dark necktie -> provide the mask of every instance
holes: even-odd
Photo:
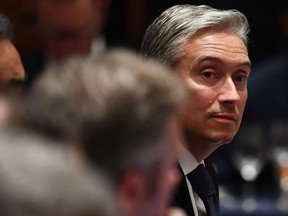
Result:
[[[188,174],[187,173],[188,180],[189,180],[191,184],[193,189],[197,194],[203,202],[205,206],[207,214],[207,216],[220,216],[220,212],[219,201],[215,187],[212,179],[206,168],[205,168],[203,164],[200,164],[198,167]]]

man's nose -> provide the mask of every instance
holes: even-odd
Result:
[[[229,79],[226,79],[221,88],[221,90],[219,96],[219,101],[223,103],[229,103],[234,104],[238,101],[240,100],[239,92],[238,91],[232,78],[227,78]]]

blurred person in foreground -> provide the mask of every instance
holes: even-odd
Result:
[[[177,182],[179,175],[175,166],[178,150],[178,142],[181,137],[178,126],[178,114],[186,97],[186,90],[183,84],[177,76],[164,67],[148,62],[131,52],[123,50],[109,51],[99,58],[87,57],[73,57],[59,64],[47,69],[26,94],[26,115],[32,123],[37,131],[48,136],[69,141],[74,152],[78,159],[101,167],[113,181],[119,207],[119,215],[126,216],[153,216],[166,215],[165,209],[171,193]]]
[[[182,117],[182,124],[185,138],[182,142],[183,153],[178,159],[182,176],[182,181],[171,205],[183,208],[189,216],[196,215],[220,215],[217,177],[215,171],[207,159],[210,154],[223,144],[230,143],[234,137],[240,125],[247,97],[247,80],[250,73],[251,67],[247,49],[247,35],[249,31],[249,27],[246,17],[237,10],[221,10],[203,5],[198,6],[190,5],[175,5],[162,12],[147,29],[141,47],[141,52],[143,56],[150,58],[154,61],[162,63],[170,67],[185,80],[189,90],[190,97]],[[205,174],[202,178],[200,174]]]
[[[25,73],[24,70],[19,54],[13,43],[13,29],[12,25],[10,21],[4,14],[0,13],[0,89],[2,89],[8,87],[18,86],[24,82]]]
[[[34,13],[36,33],[39,39],[40,45],[39,50],[34,52],[22,54],[24,66],[28,76],[28,86],[42,72],[45,67],[62,59],[76,54],[95,55],[101,54],[106,48],[106,43],[104,35],[104,31],[108,17],[110,0],[34,0],[29,3],[31,6],[31,12]]]
[[[65,146],[30,131],[14,125],[10,126],[1,127],[0,138],[0,214],[7,216],[109,216],[116,216],[116,209],[115,196],[109,181],[101,172],[97,171],[97,173],[88,167],[83,167],[80,169],[73,164],[69,156],[69,151]]]
[[[23,96],[9,89],[0,92],[0,214],[7,216],[116,216],[117,209],[114,191],[110,180],[99,167],[93,166],[93,170],[88,164],[78,163],[65,141],[41,134],[34,130],[27,118],[23,104]]]

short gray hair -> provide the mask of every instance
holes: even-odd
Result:
[[[245,44],[247,47],[248,39],[248,34],[250,30],[247,19],[244,14],[234,9],[228,10],[221,10],[205,5],[198,5],[200,6],[184,4],[185,5],[179,5],[173,6],[162,12],[159,17],[155,19],[153,23],[148,27],[141,45],[141,51],[142,55],[163,63],[169,66],[173,66],[179,58],[181,58],[183,54],[183,45],[191,36],[200,31],[218,30],[236,34]]]

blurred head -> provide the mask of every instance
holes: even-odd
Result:
[[[0,13],[0,88],[3,88],[13,86],[20,84],[24,81],[25,72],[18,52],[12,42],[12,27],[10,21],[4,15]]]
[[[57,66],[47,69],[43,75],[35,84],[28,95],[28,110],[25,114],[30,115],[37,129],[56,137],[68,138],[79,145],[78,149],[82,152],[87,160],[104,168],[114,181],[119,200],[121,215],[156,215],[163,209],[178,178],[178,174],[174,166],[177,158],[177,142],[182,138],[178,130],[178,113],[185,98],[186,89],[177,76],[162,66],[150,63],[133,53],[118,50],[110,52],[97,59],[76,57],[68,60]],[[166,179],[163,184],[163,175]]]
[[[45,47],[47,56],[53,59],[61,59],[74,54],[90,54],[93,39],[102,36],[107,17],[108,9],[110,0],[36,0],[36,12],[37,26]]]
[[[190,99],[183,114],[183,123],[186,134],[187,147],[193,153],[197,160],[201,160],[206,157],[219,146],[232,140],[239,128],[247,98],[247,79],[250,72],[250,62],[247,49],[247,35],[249,31],[249,26],[246,17],[238,11],[234,10],[220,10],[204,5],[197,6],[191,5],[178,5],[167,9],[149,26],[143,40],[141,49],[142,55],[151,58],[155,61],[161,62],[173,68],[185,80],[190,91]]]
[[[15,127],[4,130],[2,129],[0,135],[0,211],[1,215],[12,216],[106,216],[114,216],[116,211],[116,206],[114,193],[108,179],[97,170],[97,173],[87,168],[79,169],[72,164],[67,156],[68,151],[64,146],[30,132]]]

